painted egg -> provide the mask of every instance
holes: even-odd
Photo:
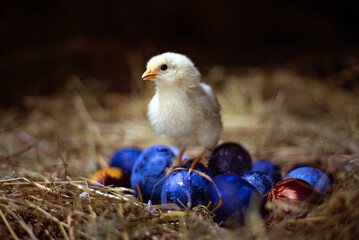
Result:
[[[207,168],[203,166],[203,164],[199,163],[195,166],[194,170],[190,175],[188,170],[190,167],[191,163],[187,163],[173,170],[173,172],[168,176],[164,182],[162,190],[161,199],[161,204],[175,203],[182,208],[187,207],[190,209],[199,205],[199,204],[206,205],[209,203],[205,198],[204,192],[209,181],[200,174],[201,173],[207,174]]]
[[[139,189],[144,202],[148,202],[149,199],[155,204],[159,204],[161,200],[161,195],[162,187],[164,182],[163,179],[166,173],[166,170],[172,166],[175,156],[169,147],[161,145],[155,145],[150,147],[143,151],[136,161],[132,170],[131,175],[131,187],[135,190],[137,195],[139,195],[138,190]]]
[[[250,156],[247,150],[242,146],[236,143],[228,142],[220,145],[216,147],[213,151],[209,160],[209,167],[210,171],[214,176],[222,174],[225,174],[239,176],[244,172],[251,170],[252,165]]]
[[[253,161],[252,167],[252,171],[257,171],[267,173],[272,178],[275,183],[279,182],[281,179],[281,175],[280,168],[270,160],[268,159],[261,159],[254,162]]]
[[[241,177],[242,178],[247,181],[255,187],[261,195],[263,197],[270,192],[273,184],[273,181],[271,177],[267,174],[263,172],[253,171],[249,171],[242,174]]]
[[[307,166],[303,167],[297,168],[288,173],[286,177],[284,179],[292,178],[296,178],[301,179],[307,182],[313,186],[314,186],[317,191],[321,194],[322,194],[328,189],[331,184],[331,182],[329,178],[325,173],[318,169],[312,167]]]
[[[320,199],[320,195],[312,185],[305,181],[300,179],[292,178],[288,178],[277,183],[272,189],[268,196],[267,201],[269,203],[273,202],[276,204],[268,204],[270,210],[272,210],[276,213],[289,213],[300,210],[304,210],[305,204],[302,203],[307,203],[314,204],[318,203]]]
[[[105,168],[98,171],[91,176],[89,184],[92,186],[97,186],[101,185],[117,187],[125,187],[129,188],[130,186],[130,178],[128,174],[119,168],[113,167],[108,167],[110,168]]]
[[[206,189],[205,194],[207,200],[212,202],[211,206],[216,216],[216,221],[227,221],[233,223],[243,223],[247,214],[249,213],[249,209],[254,210],[254,209],[259,210],[262,198],[259,193],[255,188],[255,187],[243,179],[237,176],[229,175],[218,175],[213,178],[214,185],[213,183],[209,183]]]
[[[140,148],[134,147],[126,147],[116,151],[111,158],[110,162],[110,166],[112,167],[116,167],[120,168],[129,174],[131,174],[131,172],[135,162],[142,151]]]

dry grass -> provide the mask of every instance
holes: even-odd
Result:
[[[139,95],[122,95],[105,93],[91,80],[87,87],[75,76],[70,77],[64,93],[57,96],[29,97],[25,98],[25,109],[0,110],[0,239],[196,239],[357,239],[359,235],[359,173],[359,89],[347,91],[321,79],[311,79],[286,70],[236,69],[223,69],[216,67],[206,76],[206,80],[216,87],[223,109],[224,130],[221,141],[237,141],[248,148],[253,158],[271,158],[282,167],[284,174],[296,163],[311,163],[328,172],[333,180],[333,189],[320,205],[313,209],[306,218],[291,218],[278,222],[260,220],[257,216],[251,216],[245,226],[237,229],[223,228],[212,222],[212,214],[200,206],[189,212],[174,211],[167,213],[159,206],[149,206],[138,201],[123,189],[101,188],[93,191],[87,187],[86,180],[94,171],[107,165],[109,158],[114,150],[124,146],[135,145],[144,148],[156,144],[167,143],[151,129],[145,115],[147,102],[152,92],[148,85],[143,86]],[[83,192],[89,192],[83,199],[78,196]]]

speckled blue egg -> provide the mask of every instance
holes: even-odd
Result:
[[[149,199],[155,204],[159,204],[161,200],[161,192],[164,181],[160,182],[154,189],[155,184],[159,182],[166,175],[166,170],[172,166],[175,156],[171,149],[165,146],[161,145],[154,145],[143,151],[138,158],[135,163],[131,173],[131,186],[135,191],[138,196],[138,192],[137,186],[139,187],[144,202],[148,202]]]
[[[180,208],[188,207],[190,208],[198,206],[199,204],[206,205],[209,203],[205,198],[204,192],[209,181],[194,170],[190,175],[188,170],[190,167],[191,163],[187,163],[173,170],[173,171],[166,179],[163,185],[161,197],[161,204],[176,203]],[[207,168],[202,165],[204,164],[198,163],[194,169],[205,174],[207,173]]]
[[[110,167],[117,167],[123,170],[129,174],[131,174],[132,169],[137,159],[142,152],[141,148],[135,147],[126,147],[116,151],[113,155],[110,160]]]
[[[301,179],[307,182],[313,186],[321,195],[328,189],[331,184],[331,182],[329,178],[325,173],[320,170],[316,168],[310,167],[301,167],[295,169],[288,173],[288,175],[283,179],[296,178]]]
[[[272,178],[267,174],[263,172],[253,171],[249,171],[242,174],[241,177],[242,178],[247,181],[255,187],[262,196],[263,197],[270,192],[271,188],[272,188],[273,182]]]
[[[248,152],[244,147],[239,144],[231,142],[226,142],[216,147],[213,151],[209,160],[209,167],[210,171],[214,176],[222,174],[226,174],[230,175],[239,176],[244,172],[251,170],[252,165],[251,158]]]
[[[257,171],[267,173],[274,181],[275,184],[281,180],[281,175],[280,168],[270,160],[268,159],[260,159],[252,163],[252,171]]]
[[[259,193],[255,188],[255,187],[243,179],[237,176],[229,175],[218,175],[213,178],[214,184],[210,183],[208,185],[206,189],[205,194],[207,200],[212,202],[212,208],[217,206],[220,200],[220,197],[217,192],[214,185],[216,185],[221,195],[223,202],[221,206],[214,211],[217,221],[227,221],[239,223],[243,223],[245,217],[248,212],[248,209],[259,209],[262,199]]]

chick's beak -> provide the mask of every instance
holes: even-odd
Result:
[[[153,72],[152,72],[150,68],[149,68],[143,73],[142,78],[143,80],[147,80],[154,79],[160,74]]]

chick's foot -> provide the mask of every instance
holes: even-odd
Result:
[[[178,167],[182,164],[182,160],[184,153],[186,149],[187,148],[182,148],[179,152],[177,156],[176,160],[173,165],[169,168],[164,178],[168,177],[173,171],[174,169]]]
[[[192,163],[189,169],[189,174],[191,174],[193,170],[198,163],[202,163],[205,167],[208,167],[207,162],[206,156],[205,156],[208,149],[206,147],[199,155],[194,158],[185,159],[184,163],[192,162]]]

